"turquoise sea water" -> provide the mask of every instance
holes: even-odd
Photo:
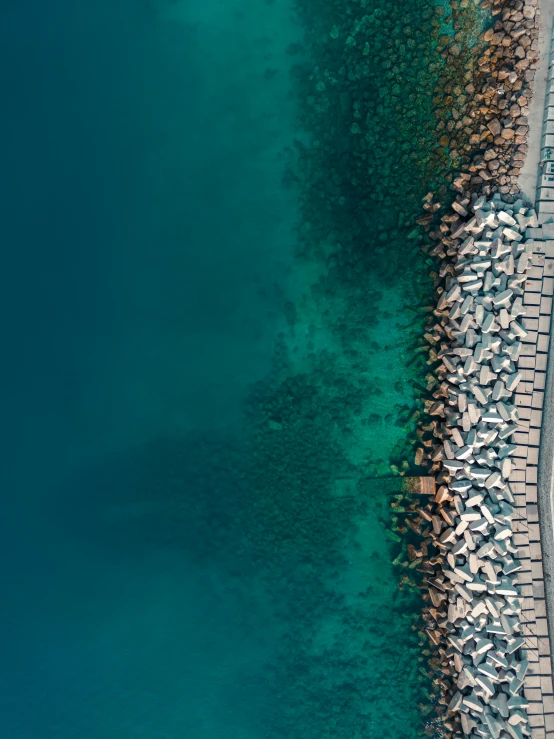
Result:
[[[19,0],[0,9],[0,72],[3,92],[0,122],[2,243],[0,300],[3,318],[0,542],[2,550],[0,734],[8,739],[210,739],[413,737],[420,727],[419,703],[426,703],[417,590],[397,587],[402,573],[391,564],[400,547],[387,537],[391,467],[414,463],[408,435],[417,417],[419,386],[427,367],[417,352],[432,288],[424,255],[410,235],[421,196],[444,183],[444,154],[432,159],[434,72],[429,70],[434,9],[426,0],[411,0],[389,9],[384,2],[336,3],[281,0],[49,0]]]

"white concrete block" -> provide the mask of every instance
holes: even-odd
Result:
[[[537,192],[537,201],[554,201],[554,188],[550,187],[540,186]],[[539,202],[538,206],[540,211],[542,209],[541,204]]]

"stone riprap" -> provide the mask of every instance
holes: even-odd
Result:
[[[434,353],[440,364],[436,373],[437,388],[428,404],[437,442],[431,451],[432,462],[441,466],[434,502],[419,512],[432,523],[432,540],[440,553],[429,564],[442,566],[428,578],[430,600],[427,629],[434,644],[444,643],[442,682],[449,709],[460,722],[465,735],[520,738],[531,733],[539,738],[545,724],[544,713],[552,699],[544,604],[534,604],[542,590],[533,584],[533,575],[540,573],[536,503],[536,466],[538,437],[532,430],[540,426],[540,392],[533,383],[544,381],[539,374],[547,365],[535,355],[542,310],[551,309],[551,298],[541,293],[551,288],[543,275],[544,248],[536,238],[537,215],[522,202],[505,203],[497,193],[491,200],[473,194],[471,199],[461,197],[453,204],[457,219],[449,221],[453,261],[445,266],[445,285],[438,302],[436,333],[446,339]]]
[[[468,140],[463,146],[457,145],[465,153],[457,164],[460,173],[454,180],[454,187],[465,195],[473,192],[488,195],[494,192],[517,197],[520,189],[519,177],[529,150],[528,144],[530,103],[534,93],[536,68],[539,57],[539,32],[541,15],[538,0],[485,0],[481,7],[490,6],[494,22],[480,37],[486,45],[485,50],[476,52],[476,64],[480,74],[466,89],[470,96],[470,106],[462,114]]]

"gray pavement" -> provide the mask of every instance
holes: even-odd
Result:
[[[537,184],[540,173],[541,149],[541,144],[546,93],[554,12],[554,0],[539,0],[539,6],[541,13],[541,26],[539,40],[540,59],[536,70],[534,95],[529,108],[529,136],[528,140],[529,152],[520,174],[519,183],[524,194],[530,202],[534,204],[536,199]]]

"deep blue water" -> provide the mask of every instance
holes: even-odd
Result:
[[[0,302],[4,316],[2,363],[2,577],[0,734],[8,739],[143,737],[257,737],[256,709],[235,708],[242,672],[256,672],[266,656],[261,632],[254,637],[232,621],[238,607],[209,566],[196,565],[164,534],[168,513],[159,490],[137,493],[138,466],[158,436],[226,426],[236,420],[247,384],[267,373],[280,296],[275,291],[289,247],[281,238],[280,256],[274,248],[281,222],[291,217],[285,195],[282,207],[275,207],[273,172],[259,160],[275,161],[274,121],[256,119],[267,111],[250,105],[257,88],[240,68],[231,73],[217,44],[235,10],[212,0],[197,4],[141,0],[25,1],[1,6],[0,67],[3,105],[0,124],[2,241]],[[163,479],[165,460],[155,461],[157,473]],[[120,465],[126,469],[115,477],[109,470]]]
[[[413,309],[427,289],[417,246],[407,241],[391,208],[392,235],[383,231],[369,259],[358,246],[373,232],[348,215],[310,245],[309,236],[344,200],[339,173],[348,171],[349,110],[307,99],[334,135],[306,130],[306,116],[300,117],[302,77],[323,97],[332,75],[309,58],[301,20],[288,0],[17,0],[0,6],[0,217],[1,403],[0,540],[2,603],[0,610],[0,736],[9,739],[356,739],[414,736],[418,726],[420,642],[412,628],[420,605],[407,586],[399,592],[385,525],[389,525],[388,498],[378,479],[406,456],[407,425],[416,403],[410,349],[422,331]],[[299,183],[310,176],[309,152],[324,140],[341,159],[333,176],[311,172],[316,184],[309,198]],[[337,3],[314,3],[315,19],[330,32]],[[418,23],[428,1],[406,3]],[[389,240],[407,253],[386,254]],[[397,267],[408,258],[410,274]]]

